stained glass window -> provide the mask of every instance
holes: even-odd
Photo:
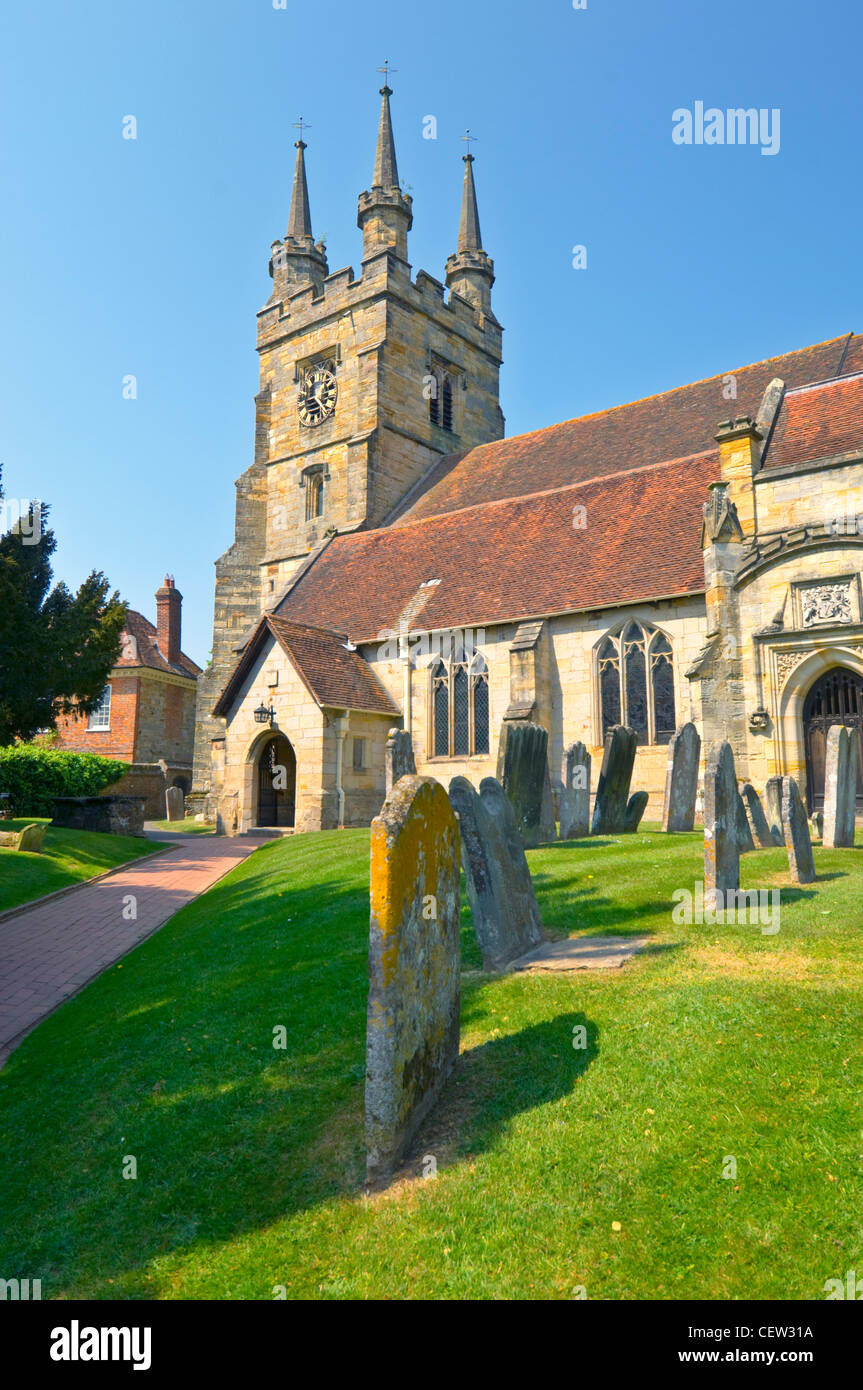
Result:
[[[660,632],[644,624],[629,622],[616,634],[607,636],[597,652],[603,738],[614,725],[623,723],[635,730],[639,743],[668,743],[674,732],[676,715],[674,691],[673,655],[669,640]]]
[[[449,680],[447,671],[442,662],[438,662],[432,672],[433,700],[434,756],[449,756]]]
[[[489,692],[487,666],[482,656],[477,654],[473,661],[471,671],[471,689],[473,704],[474,745],[473,752],[478,755],[490,752],[489,735]]]
[[[614,726],[621,723],[620,667],[618,650],[616,641],[609,637],[600,649],[599,658],[603,736]]]
[[[663,634],[656,634],[651,645],[651,676],[653,696],[654,730],[654,742],[659,743],[668,743],[675,732],[675,710],[674,683],[671,646]]]
[[[647,743],[648,723],[645,642],[644,633],[637,623],[631,623],[625,632],[623,641],[625,665],[626,699],[626,721],[629,727],[635,730],[639,743]]]

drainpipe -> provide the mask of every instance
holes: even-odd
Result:
[[[402,657],[403,663],[403,726],[408,733],[412,732],[412,686],[411,679],[412,669],[410,657]]]
[[[334,718],[334,726],[336,737],[336,789],[338,804],[338,828],[344,828],[345,792],[342,784],[344,743],[348,731],[349,713],[345,711]]]

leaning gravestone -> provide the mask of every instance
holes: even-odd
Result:
[[[782,776],[775,776],[768,779],[765,790],[766,812],[769,829],[775,845],[784,845],[784,835],[782,823],[781,800],[781,792]]]
[[[662,826],[664,832],[692,831],[694,827],[701,740],[694,723],[689,722],[684,724],[676,731],[669,744]]]
[[[825,793],[823,819],[823,845],[830,848],[853,847],[855,831],[858,749],[858,732],[835,724],[828,730],[825,775]]]
[[[483,779],[481,796],[465,777],[457,776],[449,784],[449,798],[458,817],[461,842],[461,857],[476,935],[482,952],[484,970],[501,970],[543,940],[543,930],[526,859],[510,802],[495,778]]]
[[[166,789],[166,815],[169,822],[185,820],[185,800],[182,788],[174,785]]]
[[[540,843],[545,844],[555,842],[557,838],[557,829],[554,804],[554,800],[549,770],[546,762],[542,792],[540,818]]]
[[[388,1175],[397,1167],[414,1133],[434,1103],[457,1059],[459,1047],[460,978],[460,855],[458,826],[443,785],[428,777],[405,776],[397,783],[371,827],[369,990],[367,1017],[367,1067],[365,1093],[367,1176],[372,1182]]]
[[[541,843],[543,838],[543,795],[548,774],[547,761],[548,732],[543,726],[527,722],[503,721],[498,754],[497,778],[513,806],[517,825],[524,847],[533,847]]]
[[[602,766],[597,787],[591,831],[592,835],[621,833],[623,829],[637,742],[636,732],[627,726],[616,725],[606,734]]]
[[[738,791],[738,796],[736,816],[736,829],[740,854],[754,851],[756,847],[750,826],[744,801],[742,796]]]
[[[409,775],[417,775],[411,733],[406,730],[392,727],[389,731],[385,747],[385,784],[387,796],[402,776]]]
[[[751,783],[744,783],[741,794],[747,819],[754,844],[762,848],[774,848],[775,842],[770,830],[760,799],[757,792]]]
[[[726,740],[714,744],[710,749],[705,772],[704,795],[704,839],[705,902],[710,894],[714,905],[723,906],[727,903],[726,893],[739,891],[739,843],[737,831],[737,820],[739,796],[732,748]],[[722,901],[717,903],[717,896],[721,893]]]
[[[649,793],[642,790],[636,792],[630,797],[625,810],[623,829],[623,833],[635,833],[638,829],[649,799]]]
[[[565,840],[584,838],[590,833],[590,790],[591,756],[583,742],[576,742],[567,749],[564,756],[564,779],[559,793],[560,801],[560,839]]]
[[[782,778],[782,820],[791,876],[794,881],[802,884],[814,882],[816,877],[808,822],[795,779],[789,776]]]

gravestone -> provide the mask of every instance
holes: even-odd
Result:
[[[704,786],[704,851],[705,901],[709,894],[723,894],[722,907],[727,902],[725,895],[730,891],[739,891],[739,846],[737,823],[739,796],[732,748],[726,740],[712,744],[708,755]],[[719,905],[715,896],[711,900],[711,905]]]
[[[547,757],[548,733],[543,726],[523,721],[503,721],[498,756],[497,779],[512,804],[519,832],[525,847],[532,847],[542,843],[543,829],[543,796],[548,775]]]
[[[41,852],[47,826],[43,824],[34,823],[23,827],[21,831],[13,832],[0,832],[0,846],[21,852],[36,853]]]
[[[542,793],[540,819],[540,844],[554,843],[557,839],[557,829],[552,788],[548,765],[546,761]]]
[[[775,776],[768,779],[765,791],[766,813],[769,829],[775,845],[784,845],[784,833],[782,823],[781,800],[781,776]]]
[[[176,786],[172,786],[166,789],[166,813],[168,821],[183,821],[185,817],[185,799],[182,789]]]
[[[602,766],[596,792],[591,833],[595,835],[621,833],[623,829],[638,735],[628,726],[616,725],[607,733],[605,740]]]
[[[630,797],[625,810],[623,829],[623,833],[635,833],[638,829],[649,799],[649,793],[642,790],[636,792]]]
[[[831,848],[854,847],[857,784],[858,732],[836,724],[828,729],[825,774],[825,789],[823,819],[823,845]]]
[[[677,729],[669,745],[662,824],[662,831],[670,833],[694,830],[701,740],[694,723],[688,722]]]
[[[738,797],[736,815],[736,831],[738,838],[739,853],[747,853],[755,850],[755,845],[742,795],[738,792]]]
[[[387,796],[401,777],[407,775],[416,775],[416,769],[412,739],[409,731],[397,728],[390,728],[385,747],[385,784]]]
[[[480,795],[465,777],[457,776],[449,784],[449,798],[459,820],[461,857],[476,935],[482,953],[484,970],[500,970],[543,940],[542,924],[525,855],[510,803],[496,779],[484,778]]]
[[[817,838],[823,842],[824,824],[824,816],[822,811],[816,811],[810,817],[809,822],[811,835]]]
[[[785,843],[787,848],[790,874],[794,881],[802,884],[814,882],[816,877],[808,821],[795,779],[789,776],[782,778],[782,814]]]
[[[584,838],[590,833],[590,792],[591,756],[583,742],[575,742],[565,751],[563,768],[564,776],[560,792],[560,840]]]
[[[770,830],[760,799],[757,792],[751,783],[745,783],[741,793],[750,831],[755,844],[760,848],[774,848],[775,842]]]
[[[371,826],[369,989],[367,1017],[367,1062],[365,1096],[365,1122],[368,1180],[375,1181],[393,1173],[422,1120],[433,1105],[457,1059],[459,1047],[460,976],[460,859],[459,828],[444,787],[433,779],[408,775],[398,781]]]

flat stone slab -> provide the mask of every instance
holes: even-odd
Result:
[[[648,944],[650,939],[646,936],[594,936],[545,943],[513,961],[509,969],[536,972],[561,972],[581,970],[619,968]]]

